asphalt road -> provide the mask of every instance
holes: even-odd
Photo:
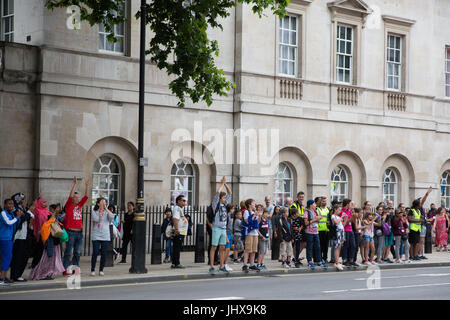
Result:
[[[201,300],[205,299],[230,300],[248,299],[255,300],[318,300],[328,299],[332,300],[365,299],[399,299],[403,300],[416,299],[436,300],[443,299],[450,299],[450,267],[421,268],[388,270],[370,273],[366,271],[311,273],[302,274],[266,275],[262,273],[257,277],[217,278],[213,276],[209,279],[126,284],[83,287],[78,290],[70,290],[65,288],[33,291],[13,292],[0,292],[0,300],[26,300],[30,299],[47,300],[77,300],[82,299],[122,300],[126,299],[139,300],[145,299],[154,300]]]

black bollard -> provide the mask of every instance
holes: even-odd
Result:
[[[195,263],[204,263],[205,261],[205,256],[204,229],[204,225],[202,224],[197,224],[196,227],[195,251]]]
[[[162,262],[162,250],[161,227],[159,224],[153,224],[152,235],[151,265],[152,264],[161,264]]]
[[[112,267],[114,266],[113,249],[113,241],[114,237],[113,232],[113,225],[110,224],[109,228],[110,230],[110,241],[107,248],[106,254],[105,267]]]
[[[427,222],[426,225],[426,229],[427,227],[424,246],[424,253],[429,254],[433,253],[432,252],[432,227],[431,223]]]

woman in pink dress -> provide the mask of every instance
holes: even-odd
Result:
[[[442,247],[444,247],[444,251],[447,251],[448,231],[447,225],[446,223],[448,219],[445,208],[440,207],[438,210],[438,213],[436,217],[435,216],[435,221],[433,227],[433,232],[435,232],[436,236],[436,243],[438,247],[438,251],[442,251]]]

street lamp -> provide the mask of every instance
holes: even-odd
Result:
[[[145,267],[145,262],[146,254],[145,250],[146,238],[146,219],[144,209],[144,182],[143,178],[144,172],[144,168],[146,160],[143,156],[144,146],[144,119],[145,97],[145,58],[146,24],[146,0],[141,0],[141,13],[140,56],[140,66],[139,89],[139,109],[138,124],[139,128],[138,139],[138,170],[137,189],[136,210],[133,225],[133,235],[132,254],[131,267],[128,272],[138,274],[147,273],[147,269]]]

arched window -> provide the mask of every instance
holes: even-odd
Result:
[[[344,168],[340,166],[337,166],[331,173],[331,185],[330,183],[331,189],[331,201],[341,201],[345,198],[348,198],[348,175]]]
[[[276,205],[284,205],[285,201],[288,196],[292,198],[293,194],[293,175],[291,170],[288,165],[282,162],[279,165],[275,173],[274,178],[274,197]]]
[[[93,171],[92,184],[93,182],[92,191],[92,201],[95,205],[95,202],[98,197],[102,197],[106,198],[108,205],[114,205],[116,206],[120,204],[121,196],[121,172],[119,164],[117,160],[113,156],[105,154],[98,158],[95,162]]]
[[[386,169],[386,170],[383,177],[382,184],[382,200],[384,201],[388,200],[392,200],[394,204],[394,208],[397,204],[397,199],[398,181],[397,177],[395,173],[392,169]]]
[[[171,171],[171,204],[174,205],[176,204],[175,199],[180,195],[184,195],[187,201],[188,205],[193,206],[195,199],[195,172],[194,168],[189,159],[179,159],[173,164]]]
[[[441,183],[441,206],[445,207],[446,209],[450,208],[450,171],[447,171],[442,174]]]

